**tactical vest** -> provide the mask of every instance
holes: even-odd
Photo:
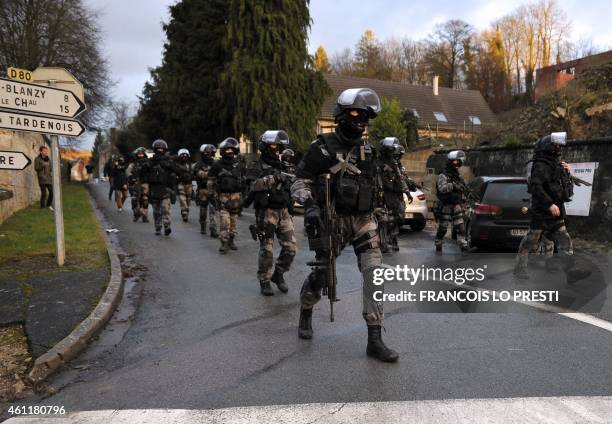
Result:
[[[188,184],[192,182],[193,178],[192,169],[192,164],[188,162],[186,163],[180,162],[182,161],[177,161],[177,167],[180,171],[179,177],[179,181],[184,184]]]
[[[274,209],[279,209],[290,208],[292,203],[290,191],[290,187],[288,182],[277,182],[273,189],[254,193],[254,205],[255,209],[263,209],[267,208]],[[282,170],[259,160],[252,171],[255,179],[271,175],[279,174]]]
[[[226,165],[222,164],[222,168],[217,176],[218,188],[219,192],[224,193],[235,193],[241,191],[242,182],[242,178],[241,165],[239,161],[235,161],[231,166],[231,168],[226,168]]]
[[[170,185],[170,179],[171,173],[164,161],[152,160],[148,168],[147,181],[152,184],[166,185],[166,186]]]
[[[541,162],[550,167],[553,172],[553,179],[545,184],[545,189],[552,198],[561,202],[570,202],[574,193],[574,185],[570,173],[566,171],[558,161],[554,161],[550,159],[541,157],[539,158],[535,158],[527,162],[527,172],[528,193],[532,194],[532,187],[531,180],[533,169],[533,165],[537,162]]]
[[[330,169],[332,176],[331,184],[332,196],[336,211],[341,214],[350,215],[372,212],[374,210],[376,189],[375,183],[376,171],[372,146],[368,143],[361,144],[351,148],[344,145],[335,133],[326,133],[318,136],[321,152],[336,162]],[[317,199],[324,199],[324,193],[321,192],[323,186],[320,181],[318,185],[319,191],[317,195]]]
[[[383,191],[387,193],[394,193],[398,194],[404,192],[404,188],[401,174],[395,162],[389,163],[381,161],[381,176]]]

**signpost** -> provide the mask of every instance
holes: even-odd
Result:
[[[72,74],[63,68],[41,67],[32,72],[16,68],[9,68],[7,73],[10,80],[0,78],[0,127],[13,130],[37,132],[51,135],[51,157],[53,184],[53,201],[56,241],[56,258],[58,266],[63,266],[65,261],[64,228],[62,201],[59,146],[58,135],[77,137],[86,130],[79,121],[71,119],[85,111],[83,86]],[[4,160],[17,167],[17,157],[11,156]],[[21,153],[27,160],[23,170],[31,161]],[[0,155],[0,169],[10,169],[3,167]],[[19,153],[21,152],[0,152],[5,153]]]
[[[69,118],[73,118],[85,110],[85,106],[77,96],[70,91],[47,87],[0,78],[0,107],[4,109],[8,109]]]
[[[21,152],[7,151],[0,151],[0,169],[7,170],[22,170],[31,164],[31,159]]]
[[[60,135],[76,137],[82,134],[85,130],[82,124],[78,121],[20,113],[4,111],[0,110],[0,128],[9,129],[19,131],[27,131],[48,134]]]

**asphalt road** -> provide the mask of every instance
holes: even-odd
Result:
[[[220,242],[198,234],[197,209],[192,209],[190,223],[181,222],[177,204],[172,211],[172,236],[155,236],[152,224],[132,223],[130,209],[119,213],[105,197],[107,185],[97,185],[94,190],[110,226],[120,229],[117,238],[131,263],[146,268],[143,280],[134,285],[133,296],[140,298],[133,317],[116,320],[86,354],[49,382],[59,391],[46,399],[31,400],[21,404],[63,405],[67,411],[174,409],[200,410],[225,407],[327,403],[581,396],[612,396],[612,328],[578,320],[569,315],[548,312],[523,304],[508,302],[501,306],[468,304],[448,308],[460,313],[432,313],[436,308],[412,303],[386,303],[386,342],[401,354],[398,364],[382,364],[365,356],[366,330],[361,314],[361,281],[352,249],[347,248],[338,261],[339,301],[336,305],[336,322],[329,323],[327,301],[322,301],[316,308],[313,323],[315,337],[310,341],[299,340],[297,334],[299,287],[310,269],[304,264],[311,256],[301,230],[301,217],[295,219],[300,249],[291,272],[286,275],[291,292],[267,298],[260,295],[256,274],[258,244],[251,240],[247,227],[254,219],[250,210],[239,220],[238,251],[222,256],[217,251]],[[434,255],[432,229],[418,233],[402,232],[400,253],[384,257],[389,265],[446,266],[490,264],[483,288],[508,287],[513,254],[460,256],[456,247],[449,244],[443,255]],[[582,289],[569,289],[575,296],[564,305],[609,321],[612,316],[607,294],[605,256],[586,258],[596,273],[588,300],[576,301]],[[387,285],[386,292],[398,292],[409,286],[399,281]],[[491,313],[461,313],[467,310]],[[554,283],[566,291],[564,283]],[[129,307],[122,312],[129,316]]]

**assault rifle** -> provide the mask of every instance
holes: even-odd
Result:
[[[460,179],[456,178],[451,179],[455,185],[460,188],[461,191],[466,195],[467,199],[476,202],[480,201],[480,200],[473,191],[465,182]]]
[[[330,321],[334,322],[334,302],[338,302],[337,293],[336,256],[338,252],[339,240],[339,227],[337,224],[337,218],[334,205],[331,199],[331,174],[323,174],[324,184],[325,208],[325,214],[322,227],[314,226],[307,226],[306,231],[308,235],[310,250],[314,250],[318,253],[323,251],[325,255],[323,258],[318,258],[314,261],[306,263],[309,266],[324,269],[326,284],[322,293],[328,297],[330,304]]]

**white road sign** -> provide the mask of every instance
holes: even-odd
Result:
[[[22,170],[26,168],[31,162],[30,158],[21,152],[9,151],[0,151],[0,169],[5,170]]]
[[[85,130],[83,126],[79,121],[31,115],[20,113],[16,113],[5,111],[0,111],[0,128],[21,131],[28,131],[41,133],[76,137],[82,134]]]
[[[6,79],[0,78],[0,108],[22,111],[36,114],[40,114],[71,118],[76,116],[85,110],[85,106],[75,94],[70,91]]]

